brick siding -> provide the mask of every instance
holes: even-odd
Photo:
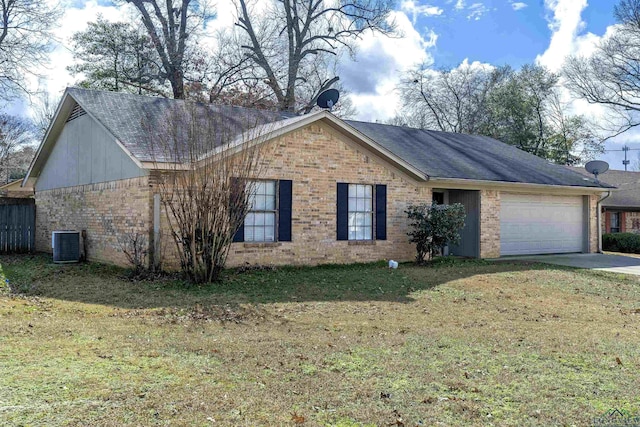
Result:
[[[405,211],[410,203],[431,202],[431,189],[424,186],[398,172],[362,148],[323,125],[313,124],[306,128],[285,135],[266,144],[261,179],[288,179],[293,181],[292,216],[292,241],[271,243],[233,243],[230,250],[227,266],[239,266],[247,264],[273,265],[315,265],[319,264],[365,262],[387,259],[405,261],[415,259],[415,247],[407,241],[408,223]],[[337,182],[368,184],[387,184],[387,241],[360,242],[338,241],[336,237],[336,202]],[[167,244],[162,258],[165,266],[178,266],[174,244]],[[162,235],[169,236],[164,218]]]
[[[148,237],[151,223],[150,196],[147,177],[131,179],[56,189],[36,192],[36,247],[37,251],[52,252],[51,243],[52,230],[87,230],[87,259],[103,262],[127,266],[127,261],[122,251],[122,245],[131,236],[136,233],[142,234]]]

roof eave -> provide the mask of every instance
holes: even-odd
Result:
[[[337,130],[347,134],[372,151],[411,177],[419,181],[428,181],[429,177],[424,173],[399,157],[389,151],[354,128],[332,114],[326,111],[322,111],[309,114],[298,120],[280,127],[270,127],[268,124],[263,126],[263,131],[259,132],[248,139],[241,137],[234,143],[224,149],[236,150],[269,141],[309,125],[315,122],[322,121]],[[142,161],[142,168],[157,170],[177,170],[177,163],[164,162]],[[219,154],[221,152],[217,151],[211,155]]]
[[[578,193],[601,193],[607,191],[613,191],[613,188],[597,187],[562,185],[558,185],[531,183],[515,182],[504,181],[482,180],[454,178],[437,177],[431,176],[429,180],[433,183],[441,182],[448,185],[456,185],[486,187],[508,188],[511,189],[515,188],[524,190],[529,189],[560,189]]]

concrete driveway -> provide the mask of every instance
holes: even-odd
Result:
[[[499,259],[504,261],[513,260],[518,260],[538,262],[573,267],[636,275],[640,275],[640,258],[636,258],[627,256],[604,254],[560,254],[556,255],[515,256]]]

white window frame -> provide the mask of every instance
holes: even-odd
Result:
[[[247,183],[247,187],[251,192],[249,199],[249,207],[247,215],[244,222],[244,242],[268,243],[277,241],[278,205],[278,180],[256,180]],[[273,194],[268,194],[268,184],[272,184]],[[272,219],[272,224],[267,223],[270,216]],[[260,206],[256,207],[256,203],[260,203]],[[262,230],[262,232],[255,233],[258,230]]]
[[[374,192],[376,188],[371,184],[348,184],[348,240],[353,241],[370,241],[374,240],[375,198]]]

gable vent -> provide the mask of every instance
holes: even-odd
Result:
[[[77,103],[72,110],[66,122],[69,122],[77,118],[86,114],[86,110],[85,112]]]

